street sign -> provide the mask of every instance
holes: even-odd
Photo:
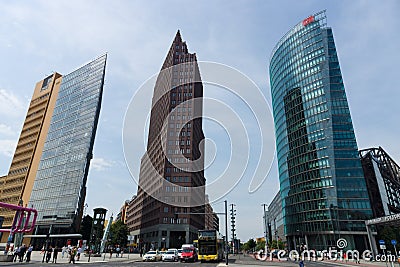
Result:
[[[383,240],[379,240],[379,244],[381,245],[385,245],[385,241]]]
[[[380,245],[380,249],[385,250],[386,250],[386,246],[384,245]]]
[[[391,240],[392,245],[395,246],[396,246],[397,242],[396,240]]]

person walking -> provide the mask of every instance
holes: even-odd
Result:
[[[67,247],[64,245],[62,248],[62,258],[64,258],[64,256],[67,250]]]
[[[81,260],[80,259],[80,256],[83,252],[83,250],[84,252],[83,247],[79,247],[77,251],[77,261]]]
[[[52,246],[49,246],[46,252],[46,263],[50,263],[49,262],[51,258],[51,255],[53,250]]]
[[[57,259],[59,250],[60,249],[56,246],[53,251],[53,258],[52,262],[55,263],[57,263]]]
[[[116,250],[116,257],[119,257],[120,251],[120,247],[121,246],[117,245]]]
[[[109,257],[111,260],[113,252],[113,248],[111,245],[109,249],[110,257]]]
[[[27,250],[26,257],[26,262],[30,262],[31,258],[31,254],[33,250],[33,246],[34,245],[30,244]]]
[[[25,244],[24,243],[20,249],[19,256],[18,254],[19,258],[19,262],[23,262],[23,261],[27,248]]]
[[[17,247],[14,252],[13,257],[14,255],[13,262],[17,262],[16,261],[19,256],[21,247]]]
[[[72,247],[70,251],[70,259],[69,263],[73,262],[71,263],[75,264],[75,258],[77,251],[76,247]]]

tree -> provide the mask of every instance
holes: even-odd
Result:
[[[379,228],[378,235],[381,237],[378,239],[381,239],[385,241],[386,245],[387,246],[391,248],[393,247],[391,243],[391,240],[395,240],[399,241],[400,239],[400,227],[386,226],[382,226]],[[400,249],[400,247],[398,243],[396,246],[397,249]]]
[[[243,247],[243,250],[248,251],[253,250],[256,246],[256,241],[255,243],[254,239],[250,239],[245,243],[244,243],[242,247]]]
[[[272,249],[284,249],[284,244],[281,240],[275,241],[277,240],[273,240],[268,243],[269,244],[269,248]]]
[[[257,251],[262,250],[266,249],[265,248],[265,241],[263,240],[258,242],[257,241],[256,249]]]
[[[82,239],[85,240],[90,241],[91,228],[92,226],[93,218],[89,215],[85,215],[83,218],[81,223],[80,234],[82,234]]]
[[[123,247],[126,246],[126,245],[128,241],[128,229],[126,223],[125,225],[122,221],[118,221],[114,223],[110,226],[111,245],[116,246],[114,245],[119,245]]]

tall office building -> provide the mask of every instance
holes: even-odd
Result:
[[[197,238],[197,230],[205,227],[205,193],[204,189],[205,181],[203,168],[204,164],[200,151],[204,151],[202,124],[202,101],[203,89],[195,53],[191,54],[178,31],[171,46],[157,79],[154,90],[147,146],[147,150],[141,161],[137,197],[130,203],[129,230],[139,244],[146,249],[168,247],[179,247],[184,243],[188,243]]]
[[[8,174],[0,178],[0,202],[3,202],[16,205],[24,205],[28,204],[39,163],[49,127],[60,84],[60,74],[54,73],[36,84],[23,126],[11,164]],[[13,221],[15,212],[7,209],[0,209],[0,216],[4,216],[4,227],[10,227]],[[5,242],[9,236],[4,234],[1,242]]]
[[[349,248],[365,249],[368,243],[364,221],[372,216],[368,193],[358,151],[333,35],[331,27],[327,27],[325,10],[307,18],[299,23],[283,36],[274,49],[270,63],[270,83],[271,87],[281,194],[285,229],[290,248],[300,248],[302,244],[314,249],[325,249],[336,244],[337,239],[346,238]]]
[[[21,199],[24,205],[28,204],[38,210],[37,228],[35,233],[48,233],[50,228],[52,233],[64,233],[76,231],[79,226],[86,192],[86,183],[88,171],[100,109],[105,74],[106,54],[65,76],[56,73],[37,83],[9,172],[3,182],[0,201],[18,205]],[[3,211],[5,219],[5,226],[10,226],[15,213]]]
[[[37,224],[37,233],[73,233],[77,231],[80,225],[86,193],[86,185],[90,161],[91,159],[100,110],[103,90],[107,54],[62,77],[61,83],[39,165],[29,202],[39,213]]]

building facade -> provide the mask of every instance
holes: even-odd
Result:
[[[23,126],[11,164],[8,175],[0,177],[0,202],[17,205],[24,205],[28,204],[36,174],[39,164],[44,144],[50,124],[51,117],[54,109],[55,101],[57,98],[60,82],[61,74],[54,73],[36,84]],[[4,227],[11,227],[15,213],[15,211],[4,209],[0,209],[0,215],[4,217]]]
[[[205,194],[204,161],[199,151],[204,151],[202,123],[202,103],[203,89],[195,53],[189,53],[186,43],[182,39],[178,30],[157,79],[154,89],[147,146],[147,150],[141,161],[138,191],[129,210],[129,219],[128,225],[131,234],[143,249],[178,247],[185,243],[189,243],[196,239],[198,229],[205,229]]]
[[[35,178],[29,204],[39,211],[35,233],[40,234],[46,233],[61,234],[76,233],[79,229],[84,207],[84,202],[86,195],[86,185],[88,173],[100,111],[102,98],[107,55],[103,55],[69,74],[59,78],[60,86],[38,168]]]
[[[284,230],[283,214],[282,203],[281,195],[279,191],[278,192],[268,207],[267,215],[268,213],[269,238],[270,240],[274,240],[278,241],[279,240],[285,243],[286,242],[286,238]]]
[[[310,248],[323,249],[336,245],[337,239],[342,238],[347,240],[349,248],[365,249],[368,245],[364,220],[371,218],[372,214],[367,188],[361,165],[338,58],[332,30],[326,23],[325,10],[307,18],[299,23],[283,36],[274,49],[270,63],[270,77],[280,184],[285,232],[290,248],[300,249],[301,245],[306,245]]]
[[[206,194],[205,215],[205,225],[204,229],[210,229],[219,231],[219,218],[217,214],[215,213],[213,208],[209,202],[208,194],[207,196]]]
[[[359,152],[370,198],[374,218],[382,217],[400,213],[400,166],[380,147],[376,148],[372,148],[360,150]]]

